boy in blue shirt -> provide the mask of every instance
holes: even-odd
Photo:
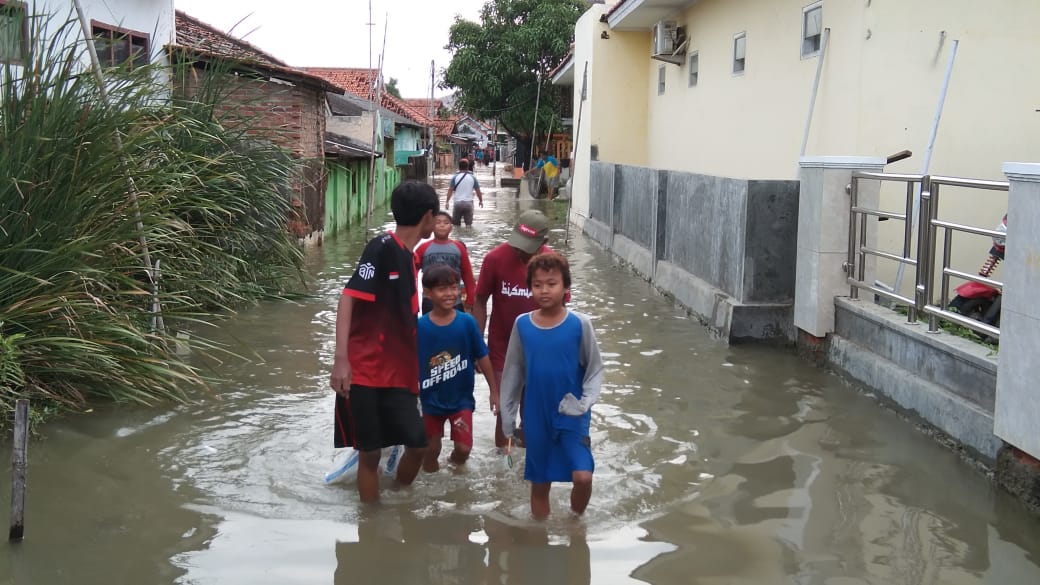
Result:
[[[531,512],[536,519],[544,519],[550,512],[549,494],[551,482],[572,482],[571,510],[580,516],[587,508],[591,495],[594,466],[589,434],[592,405],[599,397],[603,374],[603,365],[592,325],[587,316],[569,310],[563,303],[570,290],[571,278],[568,261],[554,252],[535,255],[528,263],[527,285],[539,308],[516,318],[508,345],[501,387],[502,428],[507,435],[516,436],[515,420],[522,401],[526,454],[525,479],[531,481]]]
[[[424,472],[436,472],[439,468],[439,458],[445,422],[449,423],[454,448],[448,459],[456,464],[463,464],[468,458],[473,444],[472,415],[475,408],[474,387],[474,364],[484,373],[490,388],[490,405],[493,413],[498,411],[499,389],[492,371],[487,347],[473,317],[455,309],[459,301],[459,273],[446,264],[436,264],[424,271],[422,279],[424,295],[432,301],[433,309],[418,321],[418,339],[420,382],[420,398],[428,446],[423,462]]]

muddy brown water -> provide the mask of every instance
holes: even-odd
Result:
[[[365,239],[360,232],[327,242],[308,257],[317,295],[298,303],[268,303],[244,311],[205,333],[250,358],[208,365],[226,381],[194,405],[150,409],[106,408],[54,422],[31,444],[25,542],[1,546],[0,583],[153,584],[469,583],[821,584],[1040,584],[1040,523],[981,474],[896,415],[785,349],[749,345],[731,346],[712,338],[695,320],[578,233],[564,243],[565,203],[518,200],[511,191],[488,190],[487,207],[477,210],[475,226],[456,230],[477,260],[505,237],[519,210],[537,205],[557,220],[551,244],[571,258],[574,267],[573,308],[592,315],[608,368],[602,401],[593,411],[593,442],[597,464],[591,508],[580,522],[567,517],[567,488],[552,489],[553,516],[543,524],[528,519],[528,486],[491,446],[492,415],[484,408],[487,386],[478,385],[477,442],[469,465],[421,476],[412,489],[394,492],[387,481],[380,506],[362,508],[351,485],[324,485],[323,476],[332,466],[332,396],[327,387],[337,298]],[[0,493],[9,502],[6,475]]]

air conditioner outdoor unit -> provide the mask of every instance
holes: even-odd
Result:
[[[676,21],[660,21],[653,25],[653,39],[652,56],[655,57],[665,55],[671,56],[675,49],[676,45],[676,39],[677,25]]]

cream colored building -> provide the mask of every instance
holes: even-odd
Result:
[[[796,179],[825,28],[829,32],[804,155],[886,156],[908,148],[914,156],[885,168],[889,172],[921,173],[954,41],[957,48],[929,166],[929,174],[1004,180],[1000,164],[1009,161],[1035,161],[1040,156],[1040,76],[1035,75],[1040,53],[1036,25],[1040,20],[1040,3],[1033,0],[920,0],[896,2],[875,0],[621,0],[611,5],[593,5],[576,24],[573,58],[553,79],[559,84],[573,83],[576,142],[572,189],[574,218],[579,225],[588,214],[589,164],[593,160],[748,179]],[[944,219],[986,227],[996,226],[1006,209],[1006,194],[997,192],[959,192],[949,189],[939,212]],[[678,46],[672,63],[652,58],[655,25],[664,22],[682,29],[670,39]],[[955,264],[969,271],[986,255],[985,241],[955,241]],[[893,248],[902,227],[882,224],[882,247]],[[884,191],[882,206],[902,210],[901,192]],[[890,278],[894,268],[879,265],[879,277]],[[587,65],[587,92],[583,102],[581,89]]]

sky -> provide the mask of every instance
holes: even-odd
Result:
[[[369,0],[173,0],[177,9],[246,41],[294,67],[354,67],[365,68],[369,66]],[[444,47],[447,43],[449,29],[457,14],[476,22],[485,0],[371,0],[372,69],[377,67],[386,25],[386,45],[383,69],[385,81],[395,77],[403,97],[428,97],[430,92],[430,60],[434,61],[438,78],[451,59]],[[450,92],[435,87],[435,96],[443,96]]]

